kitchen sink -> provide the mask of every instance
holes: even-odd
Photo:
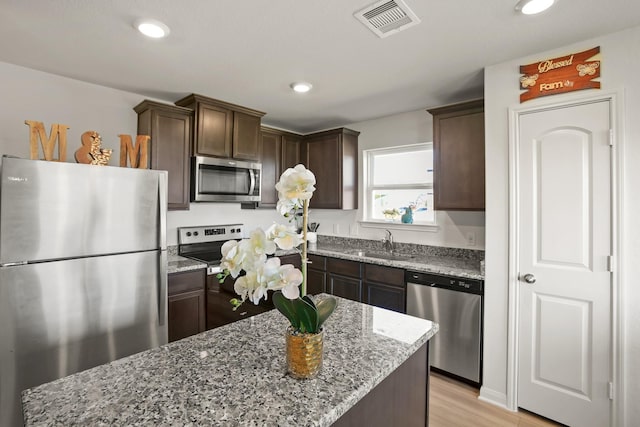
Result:
[[[381,252],[371,251],[357,250],[353,250],[355,251],[350,251],[350,253],[358,256],[365,257],[381,259],[394,260],[404,261],[412,259],[414,257],[411,255],[401,254],[395,253]]]

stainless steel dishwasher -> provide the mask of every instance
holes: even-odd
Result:
[[[482,309],[483,281],[424,273],[407,271],[405,276],[407,284],[407,314],[437,322],[440,328],[438,332],[430,342],[430,362],[432,367],[453,375],[476,385],[481,385],[482,355]]]

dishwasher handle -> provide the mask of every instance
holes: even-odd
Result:
[[[426,273],[410,271],[406,271],[405,276],[406,284],[411,283],[424,286],[428,286],[434,288],[441,288],[455,291],[481,295],[483,295],[483,281],[480,280]]]

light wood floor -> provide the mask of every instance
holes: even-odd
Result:
[[[479,391],[472,387],[436,373],[432,372],[430,378],[429,427],[436,427],[539,427],[560,425],[527,412],[511,412],[477,399]]]

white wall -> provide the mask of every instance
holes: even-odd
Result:
[[[486,248],[485,323],[484,340],[484,383],[480,396],[498,402],[506,397],[507,385],[508,236],[508,159],[508,108],[519,106],[519,65],[564,55],[600,45],[602,59],[601,90],[589,90],[528,101],[527,106],[578,99],[602,92],[615,92],[622,101],[618,106],[619,148],[624,152],[622,186],[624,190],[622,201],[623,205],[622,242],[622,293],[624,322],[623,327],[625,346],[621,349],[624,360],[625,394],[617,397],[625,403],[626,413],[618,425],[634,426],[640,424],[640,358],[640,289],[632,278],[640,277],[640,223],[635,219],[640,209],[640,168],[636,165],[640,159],[640,83],[637,78],[637,71],[640,67],[640,57],[637,53],[640,43],[640,26],[632,29],[485,68],[486,171],[487,169],[486,232],[489,237]]]
[[[67,161],[74,161],[74,153],[81,146],[80,137],[85,131],[95,130],[102,136],[103,148],[114,148],[110,163],[116,167],[119,163],[119,141],[118,134],[136,135],[137,125],[137,114],[131,109],[145,98],[141,95],[112,89],[5,63],[0,62],[0,102],[2,106],[0,113],[0,153],[29,158],[29,128],[24,122],[30,120],[43,122],[48,136],[53,123],[67,124],[70,128],[67,132]],[[57,146],[54,155],[57,157]]]
[[[24,120],[42,121],[48,134],[53,123],[61,123],[70,126],[68,133],[67,161],[72,161],[75,150],[80,147],[80,135],[87,130],[95,130],[101,134],[104,148],[114,149],[110,165],[117,166],[119,161],[119,134],[136,135],[137,114],[131,109],[144,99],[142,95],[126,92],[0,62],[0,88],[2,108],[0,115],[0,153],[29,158],[29,129]],[[352,124],[346,127],[361,131],[359,141],[361,166],[363,149],[432,141],[431,117],[426,111],[420,110],[376,120]],[[192,204],[190,211],[173,211],[168,214],[167,240],[169,245],[177,244],[177,226],[233,223],[244,223],[247,231],[259,226],[266,227],[274,221],[285,222],[274,210],[241,210],[239,204],[206,203]],[[393,230],[397,241],[456,247],[466,247],[465,234],[470,231],[475,232],[477,244],[472,249],[484,249],[484,213],[451,213],[439,212],[436,218],[441,227],[435,232],[420,232]],[[332,235],[349,235],[352,230],[355,237],[380,239],[385,235],[382,230],[353,227],[360,218],[360,211],[312,210],[311,215],[312,220],[321,223],[319,234]]]

